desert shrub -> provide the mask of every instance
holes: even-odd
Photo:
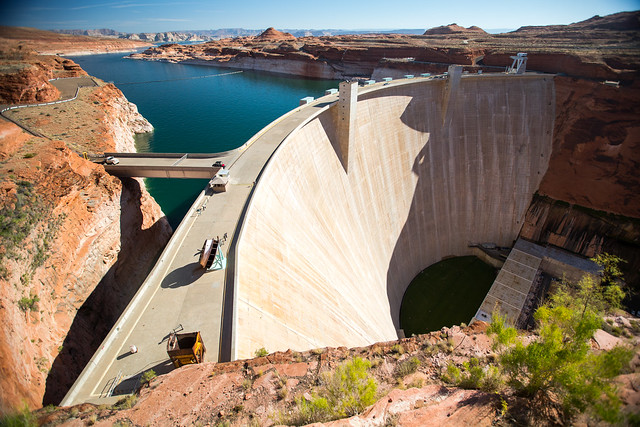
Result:
[[[448,338],[448,339],[444,340],[444,339],[440,340],[436,345],[437,351],[443,352],[446,353],[450,353],[453,351],[454,347],[452,340]]]
[[[277,395],[278,399],[283,400],[288,396],[288,388],[285,386],[284,386],[279,389],[278,388]]]
[[[332,412],[328,402],[325,398],[315,396],[311,401],[307,401],[304,397],[297,397],[295,400],[296,404],[296,408],[292,415],[285,421],[281,423],[300,426],[314,423],[328,421],[333,419]]]
[[[0,426],[5,427],[33,427],[38,426],[37,420],[35,416],[31,413],[26,405],[22,409],[16,412],[9,414],[3,415],[0,419]]]
[[[396,344],[394,344],[391,348],[391,352],[395,354],[400,355],[404,354],[405,351],[403,345],[398,343]]]
[[[332,407],[334,412],[341,418],[345,416],[351,416],[361,412],[366,407],[375,402],[377,389],[377,385],[375,381],[368,373],[371,363],[367,360],[356,357],[350,361],[338,366],[333,373],[325,375],[325,384],[323,392]]]
[[[266,347],[261,347],[261,348],[256,350],[254,353],[256,357],[263,357],[269,354],[269,352],[264,348]]]
[[[149,385],[152,380],[157,377],[155,370],[151,369],[146,371],[141,375],[140,382],[140,387],[144,387],[145,385]]]
[[[479,389],[490,392],[496,391],[501,387],[502,383],[500,372],[496,366],[481,364],[477,358],[474,357],[463,363],[463,368],[461,369],[452,364],[447,365],[446,371],[443,373],[442,378],[444,381],[462,388],[469,389]]]
[[[415,372],[420,365],[420,361],[416,356],[401,362],[396,366],[394,374],[396,378],[402,378]]]
[[[377,384],[368,372],[371,366],[369,361],[357,357],[339,366],[333,371],[323,374],[322,384],[309,401],[303,398],[296,398],[296,411],[285,423],[300,425],[316,422],[323,422],[355,415],[361,412],[368,406],[374,403],[377,395]]]
[[[28,297],[23,297],[17,302],[18,306],[21,310],[25,312],[28,311],[34,311],[38,309],[37,304],[40,300],[38,296],[34,294],[30,294],[30,296]]]
[[[114,409],[122,410],[127,409],[134,407],[137,402],[138,398],[138,394],[133,394],[122,398],[122,399],[118,400],[114,405]]]

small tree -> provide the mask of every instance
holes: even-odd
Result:
[[[537,322],[539,338],[527,345],[514,336],[514,329],[506,325],[504,317],[495,314],[489,332],[495,334],[497,343],[504,349],[500,359],[501,366],[510,384],[520,395],[533,396],[541,393],[552,406],[558,401],[565,416],[570,417],[576,412],[592,411],[597,416],[609,422],[618,422],[620,403],[610,379],[619,374],[629,362],[633,354],[630,349],[619,347],[607,352],[596,354],[590,351],[590,340],[595,332],[602,324],[602,314],[611,308],[611,301],[607,299],[600,286],[592,276],[587,275],[574,286],[563,282],[546,303],[537,310],[534,316]]]
[[[626,263],[627,261],[616,256],[606,253],[595,255],[591,260],[597,263],[600,267],[601,278],[600,285],[603,298],[612,308],[620,308],[625,295],[623,288],[624,284],[623,275],[619,265],[621,263]]]
[[[149,385],[152,380],[157,376],[154,370],[153,369],[149,369],[142,374],[140,380],[140,386],[143,387],[146,385]]]

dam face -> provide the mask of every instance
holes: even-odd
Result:
[[[447,80],[409,80],[360,92],[355,110],[355,133],[344,165],[338,140],[337,105],[329,106],[285,139],[264,169],[247,210],[237,248],[232,359],[251,357],[260,346],[272,351],[289,349],[300,350],[328,346],[360,346],[397,338],[400,305],[406,287],[421,270],[447,256],[469,255],[469,243],[489,242],[509,246],[517,237],[528,205],[545,172],[551,152],[555,102],[553,77],[538,75],[465,76],[449,91]]]

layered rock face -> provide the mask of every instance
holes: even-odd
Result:
[[[565,77],[556,77],[556,108],[557,114],[554,132],[554,148],[549,171],[540,185],[540,193],[559,200],[625,216],[640,218],[640,199],[637,192],[640,187],[640,116],[637,109],[637,103],[640,98],[640,81],[628,86],[610,86],[603,83]]]
[[[120,180],[107,174],[102,166],[83,159],[62,141],[33,137],[4,119],[0,122],[1,190],[2,226],[0,316],[0,410],[4,412],[25,402],[32,408],[59,401],[142,282],[172,232],[159,207],[147,192],[141,180]],[[96,151],[134,151],[133,133],[151,130],[150,125],[114,86],[82,89],[86,104],[80,99],[74,107],[92,105],[94,109],[82,116],[87,123],[98,124],[99,133],[87,132],[83,140]],[[72,122],[66,117],[52,117],[38,123],[39,129],[45,131],[59,120],[68,128]],[[23,109],[25,114],[35,113],[36,109]]]
[[[118,39],[110,39],[77,35],[55,33],[50,31],[40,30],[33,28],[0,26],[0,51],[19,49],[26,52],[33,50],[40,54],[53,55],[76,55],[97,53],[120,52],[131,51],[143,47],[147,47],[151,44],[145,41]]]
[[[36,56],[27,52],[13,52],[13,59],[2,61],[6,72],[0,72],[0,104],[22,104],[52,102],[60,98],[60,91],[48,81],[54,78],[77,77],[87,74],[74,61],[54,56]]]

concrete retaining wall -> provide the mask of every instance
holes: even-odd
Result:
[[[300,350],[325,346],[358,346],[397,338],[399,308],[404,291],[418,272],[446,256],[470,254],[469,243],[486,241],[509,246],[518,235],[527,206],[547,168],[551,147],[555,103],[553,80],[551,76],[482,76],[465,76],[451,96],[443,118],[446,80],[417,81],[404,85],[379,86],[358,96],[355,140],[349,151],[348,168],[344,168],[334,148],[338,146],[335,106],[327,110],[292,135],[278,149],[263,172],[244,221],[243,237],[238,243],[235,318],[235,358],[251,357],[254,351],[263,346],[270,351],[291,349]]]

